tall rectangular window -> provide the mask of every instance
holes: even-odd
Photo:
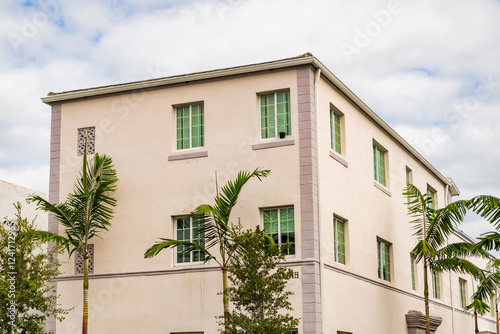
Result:
[[[386,157],[385,158],[386,152],[383,150],[378,146],[374,144],[373,147],[374,172],[374,179],[381,184],[385,186],[386,186],[386,161],[385,163]]]
[[[412,170],[408,167],[406,167],[406,186],[408,186],[408,185],[413,183],[412,176]]]
[[[331,140],[331,149],[340,154],[342,153],[342,142],[341,123],[341,119],[342,115],[337,111],[332,108],[331,110],[330,108],[330,118]]]
[[[430,199],[430,200],[428,203],[428,207],[432,209],[435,209],[436,207],[436,191],[431,188],[428,186],[427,190],[427,194]]]
[[[415,291],[416,291],[416,267],[415,258],[413,254],[411,254],[410,257],[410,262],[411,260],[410,266],[411,264],[411,270],[412,290]]]
[[[342,263],[340,264],[345,264],[345,222],[338,218],[334,217],[334,257],[335,262]]]
[[[378,266],[378,276],[379,278],[387,281],[391,281],[390,272],[390,244],[387,243],[381,240],[377,240],[377,244]]]
[[[433,297],[437,299],[440,299],[440,279],[439,272],[436,270],[432,270],[432,274],[433,292]]]
[[[291,246],[287,250],[286,255],[295,255],[295,243],[294,220],[294,207],[291,208],[269,209],[263,210],[263,223],[264,231],[272,237],[276,244],[280,244],[291,243]]]
[[[176,218],[176,241],[195,242],[204,247],[205,238],[203,229],[205,217],[184,217],[180,218]],[[188,251],[190,247],[181,245],[176,247],[177,257],[177,263],[201,262],[205,260],[205,254],[199,250],[194,250]]]
[[[467,304],[466,284],[466,281],[462,279],[459,279],[460,296],[461,306],[464,310]]]
[[[291,117],[290,94],[289,90],[282,92],[277,92],[260,96],[261,122],[261,139],[272,138],[276,138],[280,136],[280,132],[286,135],[291,135]]]
[[[177,148],[178,150],[191,148],[202,147],[204,146],[204,106],[202,102],[201,104],[195,104],[176,108],[176,120],[177,142]]]

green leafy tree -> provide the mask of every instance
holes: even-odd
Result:
[[[51,241],[66,248],[70,256],[76,251],[83,255],[84,263],[83,292],[83,313],[82,334],[88,334],[88,298],[89,282],[88,278],[89,240],[108,230],[114,213],[113,209],[116,204],[116,199],[112,196],[116,189],[117,176],[111,158],[97,153],[91,161],[87,162],[87,155],[85,146],[82,170],[74,186],[73,193],[69,194],[65,202],[58,204],[52,204],[40,196],[34,195],[28,197],[28,201],[37,203],[38,209],[51,213],[64,228],[61,234],[43,231],[38,231],[38,235],[45,241]]]
[[[285,290],[287,282],[293,278],[293,269],[276,266],[285,259],[285,251],[290,245],[286,244],[277,246],[271,237],[257,227],[255,231],[248,230],[243,233],[239,224],[235,229],[234,241],[239,247],[239,251],[230,259],[228,272],[231,285],[227,290],[229,299],[234,307],[229,316],[229,333],[234,334],[289,334],[293,328],[298,326],[299,320],[288,313],[283,315],[283,311],[293,311],[291,304],[288,299],[293,293]]]
[[[426,333],[430,334],[429,294],[428,275],[429,270],[441,272],[448,271],[470,274],[480,281],[484,276],[483,271],[467,259],[471,256],[480,256],[488,259],[490,254],[470,243],[464,242],[448,244],[448,238],[463,219],[471,202],[461,200],[450,203],[446,207],[438,209],[433,197],[428,194],[422,194],[418,188],[409,183],[403,194],[408,198],[408,215],[414,219],[410,221],[413,225],[418,241],[412,252],[417,263],[422,261],[424,269],[424,299],[426,323]]]
[[[54,315],[58,321],[62,321],[69,310],[58,307],[57,302],[57,295],[48,293],[53,291],[55,287],[54,278],[60,274],[59,270],[60,264],[56,259],[57,247],[49,250],[43,248],[43,244],[36,236],[36,228],[34,222],[22,217],[20,202],[15,205],[17,213],[14,220],[7,219],[0,223],[0,302],[0,333],[28,333],[32,334],[45,333],[44,329],[46,318]]]
[[[182,247],[186,253],[196,250],[204,255],[205,262],[213,260],[218,264],[221,269],[223,278],[223,301],[225,318],[224,322],[227,333],[228,329],[229,301],[227,294],[228,280],[227,276],[228,262],[235,252],[237,248],[233,241],[234,235],[230,226],[230,218],[232,210],[236,204],[240,193],[243,187],[251,178],[256,177],[261,181],[261,178],[269,175],[270,171],[256,169],[252,172],[244,171],[240,171],[234,181],[229,181],[214,198],[215,203],[213,205],[203,204],[197,207],[191,214],[198,217],[205,217],[204,222],[194,233],[205,237],[199,242],[195,241],[181,241],[173,239],[162,238],[145,252],[145,258],[150,258],[155,256],[164,249],[178,247]],[[210,250],[218,244],[218,256]]]

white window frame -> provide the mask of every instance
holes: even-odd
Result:
[[[190,233],[190,240],[188,241],[192,242],[193,240],[193,218],[195,218],[196,217],[188,216],[175,216],[174,218],[173,216],[174,228],[174,238],[175,240],[179,240],[177,235],[178,229],[178,222],[177,224],[178,219],[189,219],[189,223],[190,225],[189,229]],[[181,246],[178,246],[174,248],[174,263],[177,265],[188,265],[204,263],[204,259],[199,261],[194,261],[193,258],[193,251],[189,251],[189,261],[187,262],[178,262],[178,255],[179,247]],[[205,256],[204,254],[203,257]]]
[[[198,102],[176,105],[173,106],[174,111],[173,116],[174,114],[174,136],[175,134],[174,147],[175,151],[182,151],[195,150],[199,149],[204,148],[206,144],[205,117],[205,106],[204,101],[198,101]],[[189,107],[189,147],[185,148],[178,148],[177,137],[178,136],[177,117],[178,108],[183,108],[185,107]],[[203,145],[195,147],[193,147],[192,138],[193,140],[192,131],[192,107],[196,105],[202,105],[203,125],[202,132],[203,130]]]
[[[288,254],[285,256],[290,257],[294,257],[297,253],[296,227],[296,223],[295,212],[294,206],[285,206],[281,207],[276,207],[262,208],[260,209],[261,217],[261,222],[262,230],[270,235],[272,234],[265,230],[264,221],[264,212],[267,211],[272,211],[276,210],[277,211],[277,215],[278,233],[277,231],[278,237],[278,245],[281,245],[281,234],[282,236],[281,227],[281,215],[280,210],[285,209],[293,209],[294,217],[294,227],[293,234],[294,236],[293,247],[289,248],[290,249],[286,252],[288,253],[292,248],[293,250],[293,254]]]
[[[280,135],[278,131],[277,102],[277,94],[280,93],[288,92],[290,100],[289,101],[289,107],[290,129],[290,133],[288,134],[285,133],[285,138],[292,135],[293,131],[292,130],[292,102],[290,89],[284,89],[280,90],[258,93],[258,108],[259,130],[259,136],[260,140],[272,140],[279,139]],[[268,95],[272,94],[274,95],[274,120],[275,130],[274,136],[270,136],[266,138],[263,138],[262,133],[262,112],[261,101],[262,97]]]

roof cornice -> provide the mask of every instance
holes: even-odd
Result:
[[[319,60],[309,53],[297,57],[262,63],[216,70],[147,80],[121,84],[98,87],[78,90],[50,93],[40,100],[49,105],[65,102],[77,99],[93,97],[104,95],[122,93],[130,91],[153,89],[158,87],[181,83],[226,77],[283,68],[307,65],[311,65],[317,68],[321,69],[322,76],[326,78],[367,115],[370,119],[398,142],[430,171],[438,177],[444,184],[456,189],[455,184],[449,179],[445,177],[395,131],[372,110],[325,66]]]

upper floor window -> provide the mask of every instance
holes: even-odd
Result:
[[[177,148],[178,150],[191,148],[202,147],[204,146],[204,107],[203,102],[199,104],[195,104],[179,107],[176,108],[176,122],[177,144]]]
[[[374,179],[378,182],[384,186],[386,186],[386,159],[387,151],[378,145],[377,146],[374,142],[373,146],[373,150],[374,172]]]
[[[467,305],[467,301],[466,286],[466,281],[460,278],[459,278],[460,296],[461,306],[464,310]]]
[[[188,242],[197,242],[200,246],[204,247],[205,236],[202,229],[204,225],[205,217],[180,217],[175,219],[175,226],[176,240]],[[205,254],[199,250],[193,250],[189,251],[189,246],[180,245],[176,247],[176,262],[179,263],[200,262],[205,260]]]
[[[334,258],[335,262],[339,263],[344,264],[346,263],[345,258],[345,221],[342,220],[334,216]]]
[[[432,270],[432,274],[433,292],[433,297],[437,299],[440,299],[440,275],[438,271],[436,270]]]
[[[295,255],[295,243],[294,220],[294,207],[289,208],[271,209],[262,210],[264,231],[272,237],[276,244],[292,243],[286,252],[287,255]]]
[[[378,276],[379,278],[387,281],[391,281],[390,268],[390,244],[386,242],[381,240],[377,240],[377,246],[378,268]]]
[[[277,92],[269,94],[260,95],[260,103],[261,115],[260,119],[261,133],[261,139],[283,137],[287,135],[291,135],[291,116],[290,95],[290,91],[284,91],[282,92]]]
[[[408,185],[413,183],[412,176],[412,171],[407,165],[406,170],[406,186],[408,186]]]
[[[411,268],[411,276],[412,282],[411,280],[412,286],[412,290],[415,291],[416,291],[416,263],[415,258],[413,254],[410,254],[410,258],[411,264],[410,262]]]
[[[432,188],[429,185],[427,188],[427,194],[431,200],[428,204],[429,208],[434,209],[436,209],[436,191]]]
[[[341,112],[332,106],[330,109],[330,119],[331,141],[331,149],[337,153],[342,155],[342,124],[343,116]]]

